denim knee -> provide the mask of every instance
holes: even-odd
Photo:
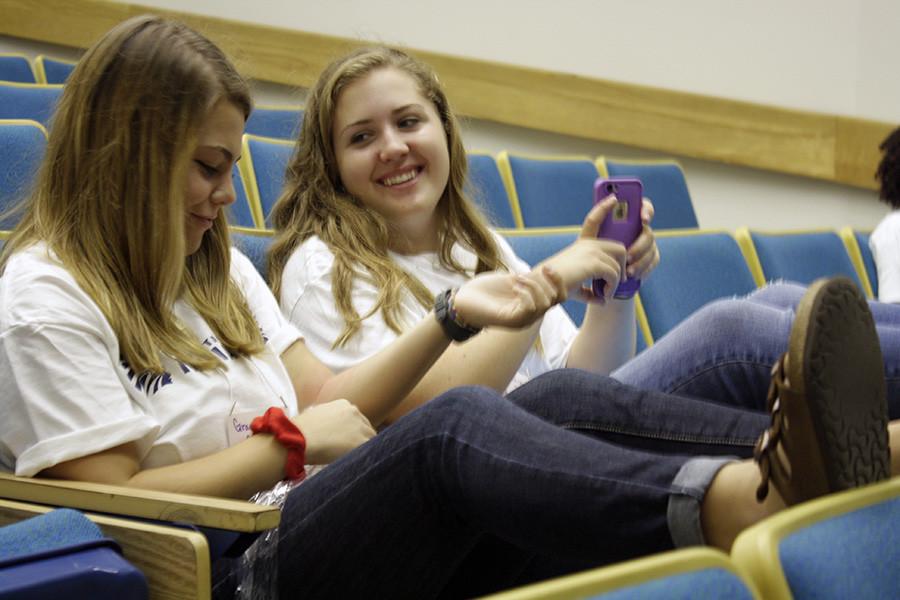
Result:
[[[446,429],[446,424],[475,415],[482,415],[499,402],[505,402],[504,398],[496,391],[484,386],[460,386],[449,390],[434,398],[412,412],[409,416],[416,415],[421,430],[432,432],[438,429]]]
[[[782,280],[769,283],[749,294],[746,299],[754,302],[784,309],[794,309],[802,298],[806,291],[807,287],[797,282]]]
[[[702,330],[720,339],[735,340],[750,340],[758,334],[758,328],[754,325],[755,321],[747,318],[748,314],[759,312],[758,308],[750,304],[744,299],[727,298],[711,302],[698,309],[690,319],[695,322],[702,324]],[[703,345],[709,345],[708,338]]]
[[[617,388],[624,385],[620,382],[607,376],[599,375],[585,370],[570,368],[561,368],[546,372],[519,387],[508,395],[510,401],[529,412],[540,415],[545,414],[545,408],[571,401],[573,397],[583,397],[590,396],[596,399],[600,395],[607,393],[614,395]]]

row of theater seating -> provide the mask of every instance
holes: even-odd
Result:
[[[672,230],[655,232],[662,260],[654,273],[643,282],[637,298],[638,344],[639,351],[660,338],[703,305],[717,299],[748,294],[768,281],[783,279],[807,284],[823,276],[844,275],[855,281],[870,299],[878,291],[874,264],[868,246],[868,233],[846,228],[839,230],[764,232],[741,228],[733,232],[706,230]],[[578,227],[553,228],[498,229],[499,233],[509,242],[518,256],[533,265],[572,243],[581,231]],[[234,243],[247,254],[265,277],[266,271],[265,257],[272,231],[234,227]],[[583,319],[586,304],[570,299],[562,305],[578,325]]]
[[[56,103],[65,83],[74,69],[76,63],[40,55],[32,61],[23,54],[0,53],[0,119],[31,119],[48,126]],[[256,108],[247,124],[247,131],[252,134],[269,137],[292,139],[298,134],[303,112],[300,106],[263,106]]]
[[[55,106],[64,88],[63,83],[25,83],[5,80],[0,76],[0,119],[27,119],[36,121],[45,126],[49,126]],[[262,105],[255,108],[246,125],[246,130],[252,134],[281,139],[293,139],[299,132],[299,127],[302,121],[303,111],[300,106],[274,106]]]
[[[533,156],[504,152],[496,154],[475,151],[467,153],[470,175],[469,192],[494,225],[500,227],[547,227],[579,224],[593,201],[593,183],[599,177],[637,177],[642,181],[645,193],[655,204],[654,228],[661,229],[698,227],[698,223],[682,169],[675,161],[626,161],[603,157],[573,156]],[[289,132],[297,127],[302,117],[302,108],[260,107],[253,112],[247,124],[242,159],[234,174],[238,200],[233,210],[232,221],[237,225],[262,227],[283,183],[284,172],[294,146]],[[0,120],[29,119],[48,126],[54,105],[62,87],[6,83],[0,83]],[[270,137],[274,134],[286,137]]]
[[[785,278],[807,284],[819,276],[842,274],[852,277],[869,297],[877,296],[877,279],[865,231],[765,232],[738,230],[733,236],[727,232],[697,229],[695,218],[688,228],[668,229],[660,225],[660,203],[654,222],[663,259],[656,273],[645,282],[639,296],[638,313],[643,334],[639,348],[649,345],[706,302],[717,298],[745,294],[766,281]],[[564,186],[590,194],[598,173],[612,171],[613,161],[582,159],[529,159],[502,152],[497,156],[470,154],[474,178],[492,177],[495,181],[493,196],[502,200],[483,209],[495,215],[498,206],[518,208],[532,205],[521,200],[556,179],[561,183],[545,190],[545,194]],[[293,142],[245,134],[243,141],[243,158],[233,174],[238,200],[230,207],[230,222],[247,230],[256,229],[266,239],[266,217],[282,187],[285,169],[294,147]],[[0,216],[30,183],[46,147],[46,131],[39,124],[27,121],[0,122]],[[532,265],[569,244],[578,235],[578,227],[509,227],[498,227],[520,256]],[[561,204],[553,194],[538,201],[547,212],[556,214]],[[584,304],[569,302],[566,307],[579,324],[583,316]],[[13,229],[18,215],[10,213],[0,220],[0,230]],[[578,224],[586,210],[581,209],[572,218]],[[506,172],[506,183],[496,184]],[[589,207],[588,198],[578,201]],[[644,169],[659,165],[636,165]],[[689,199],[685,205],[693,213]]]
[[[877,279],[866,233],[849,228],[839,230],[764,232],[741,228],[733,232],[706,230],[674,230],[656,233],[662,259],[652,276],[642,283],[636,302],[638,335],[637,351],[648,347],[702,306],[714,300],[745,295],[772,280],[787,280],[807,284],[820,277],[842,275],[849,277],[871,298],[877,291]],[[520,258],[534,265],[573,242],[579,233],[577,228],[498,229]],[[270,230],[232,227],[234,244],[245,253],[263,276],[267,276],[266,255],[274,233]],[[583,320],[586,304],[576,300],[568,300],[562,305],[577,325]]]
[[[62,60],[43,55],[38,55],[33,62],[25,55],[16,53],[0,53],[0,81],[34,84],[63,84],[75,67],[75,63],[70,61]]]
[[[770,279],[786,279],[807,283],[820,276],[843,274],[852,277],[870,298],[877,294],[877,279],[865,232],[842,231],[790,232],[767,232],[739,230],[734,234],[693,228],[666,229],[656,226],[662,258],[659,268],[642,286],[638,311],[642,334],[638,348],[652,343],[703,304],[717,298],[746,294]],[[269,234],[261,225],[280,191],[285,167],[293,148],[291,141],[245,135],[241,167],[233,174],[239,198],[231,208],[231,222],[260,235],[249,237],[264,241]],[[47,132],[34,122],[0,122],[0,151],[6,157],[0,161],[0,214],[27,187],[44,152]],[[534,264],[569,244],[578,235],[578,227],[499,227],[500,231],[524,260]],[[500,171],[509,170],[521,159],[501,152],[496,163],[490,155],[471,155],[476,173],[490,173],[498,179]],[[584,167],[580,187],[590,190],[600,163],[584,159],[579,166]],[[565,305],[578,324],[583,317],[584,305],[573,301]],[[18,216],[12,213],[0,221],[0,230],[11,230]],[[516,176],[508,188],[521,198],[517,190],[531,189]],[[580,176],[560,170],[546,176],[568,181]],[[532,164],[575,166],[575,161],[548,161],[532,160]],[[545,200],[544,206],[556,205]]]
[[[469,172],[469,192],[494,227],[507,228],[554,227],[580,224],[593,202],[593,186],[597,177],[636,177],[642,180],[645,194],[655,203],[654,229],[697,228],[698,224],[681,166],[673,161],[624,161],[601,157],[595,159],[585,156],[528,156],[503,151],[495,154],[474,151],[467,153]],[[233,210],[232,223],[244,226],[267,227],[267,217],[278,198],[284,181],[284,174],[294,148],[292,140],[245,134],[243,139],[242,158],[234,175],[238,199]],[[254,215],[252,223],[247,221],[247,214]]]
[[[584,598],[629,599],[795,600],[897,597],[900,579],[900,477],[818,499],[787,509],[741,532],[729,554],[709,548],[682,548],[496,594],[490,600],[572,600]],[[5,494],[0,499],[0,598],[57,598],[65,594],[72,597],[125,600],[151,598],[210,599],[210,562],[228,551],[215,542],[216,531],[201,527],[216,519],[196,510],[208,498],[161,494],[94,484],[75,484],[0,476]],[[240,546],[277,523],[277,509],[232,501],[232,508],[210,506],[208,513],[239,515],[238,505],[259,509],[268,516],[260,527],[225,528],[244,532]],[[81,499],[73,503],[86,513],[43,506],[71,506],[71,498]],[[36,490],[63,492],[35,500]],[[148,510],[158,523],[146,523]],[[154,512],[164,504],[169,515]]]

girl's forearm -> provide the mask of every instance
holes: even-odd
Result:
[[[570,351],[566,367],[579,368],[606,375],[629,360],[635,354],[636,334],[634,299],[627,300],[611,300],[605,305],[593,304],[589,305],[583,322]]]
[[[452,388],[467,385],[479,385],[489,387],[501,393],[506,389],[529,351],[534,345],[540,330],[540,320],[526,328],[515,330],[489,327],[473,338],[461,344],[453,344],[440,358],[416,386],[407,395],[386,420],[391,422],[431,399]]]
[[[344,397],[357,406],[374,426],[378,426],[416,386],[447,348],[451,342],[433,315],[429,313],[423,320],[376,354],[362,362],[330,378],[320,389],[316,402],[325,402]]]

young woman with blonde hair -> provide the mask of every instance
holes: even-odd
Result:
[[[841,321],[820,300],[838,297],[847,284],[828,281],[811,294],[790,357],[791,386],[780,380],[781,405],[792,421],[789,431],[776,426],[758,454],[764,469],[722,455],[748,456],[750,443],[766,428],[768,418],[684,399],[641,392],[576,371],[550,373],[518,388],[510,397],[526,411],[485,388],[453,389],[376,435],[375,430],[454,339],[483,326],[527,327],[560,298],[561,275],[550,270],[522,276],[486,272],[438,299],[434,316],[415,325],[377,355],[335,376],[311,354],[247,259],[230,248],[223,210],[235,199],[230,178],[250,104],[245,86],[216,46],[183,25],[152,17],[136,17],[114,28],[83,56],[64,91],[38,185],[21,224],[3,250],[0,280],[0,385],[4,418],[0,423],[0,467],[20,475],[102,482],[243,499],[286,478],[302,478],[305,462],[329,465],[286,495],[273,562],[256,565],[274,576],[283,597],[467,597],[534,579],[534,565],[553,563],[559,572],[704,541],[726,548],[739,530],[790,503],[884,477],[887,458],[883,389],[849,390],[849,385],[877,379],[871,358],[878,350],[864,304],[851,295],[840,301]],[[818,444],[808,434],[845,424],[816,417],[842,408],[849,445]],[[808,355],[826,360],[826,383],[838,386],[836,395],[798,384],[809,381]],[[215,594],[222,598],[234,591],[228,563],[216,564]],[[501,545],[507,553],[502,567],[477,560],[481,548]],[[777,491],[758,503],[752,491],[772,475]],[[784,443],[793,479],[776,451]],[[854,443],[860,434],[874,441],[870,446]],[[569,395],[565,404],[546,400]]]
[[[464,191],[467,163],[458,125],[436,75],[426,65],[399,50],[369,47],[334,61],[308,95],[304,122],[296,151],[287,171],[285,188],[271,216],[277,234],[269,258],[270,283],[287,317],[300,327],[312,351],[334,370],[343,370],[380,350],[426,315],[436,293],[444,287],[459,285],[477,273],[499,269],[526,274],[531,269],[515,256],[508,244],[488,227]],[[635,353],[634,301],[613,299],[612,292],[624,268],[637,277],[646,276],[659,259],[649,226],[627,252],[620,243],[596,239],[597,226],[611,206],[611,199],[589,214],[591,224],[574,244],[547,261],[570,290],[577,290],[586,279],[601,278],[610,282],[606,296],[591,304],[579,331],[561,308],[554,308],[531,327],[517,331],[489,329],[467,344],[447,351],[408,398],[395,417],[454,385],[481,384],[503,392],[549,370],[569,366],[607,373]],[[652,205],[644,206],[645,224],[652,216]]]

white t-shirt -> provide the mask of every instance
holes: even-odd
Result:
[[[292,383],[279,357],[301,334],[284,319],[270,291],[246,257],[232,249],[231,275],[243,291],[266,341],[266,351],[252,358],[232,358],[197,312],[180,300],[173,309],[178,317],[223,363],[223,369],[201,372],[163,356],[164,375],[135,374],[123,360],[116,335],[94,301],[81,289],[68,271],[49,254],[45,244],[38,244],[12,256],[0,281],[0,386],[3,410],[0,422],[0,468],[27,477],[58,463],[92,454],[129,442],[136,442],[141,454],[141,468],[159,467],[198,458],[223,449],[248,435],[249,420],[272,406],[282,407],[289,416],[298,413]]]
[[[882,219],[869,238],[869,244],[876,267],[878,280],[878,299],[883,302],[900,303],[900,211],[892,211]]]
[[[380,309],[363,321],[361,328],[342,348],[332,348],[333,343],[344,329],[344,320],[336,310],[331,284],[334,256],[325,243],[315,236],[308,239],[296,249],[285,265],[281,289],[280,305],[285,315],[301,331],[308,348],[335,373],[348,368],[373,355],[398,337],[385,323]],[[577,329],[563,308],[555,306],[545,314],[540,331],[540,349],[534,348],[528,353],[507,389],[509,391],[546,371],[564,366]],[[416,276],[434,296],[445,289],[461,286],[468,277],[442,267],[435,252],[409,256],[391,253],[391,258],[407,272]],[[378,289],[367,271],[359,269],[352,290],[353,305],[361,316],[366,316],[377,303]],[[421,321],[430,311],[419,304],[411,294],[405,294],[400,311],[403,326],[409,327]],[[513,272],[527,272],[531,268],[516,256],[506,240],[494,233],[503,261]],[[477,266],[477,255],[458,244],[453,249],[454,258],[471,274]]]

